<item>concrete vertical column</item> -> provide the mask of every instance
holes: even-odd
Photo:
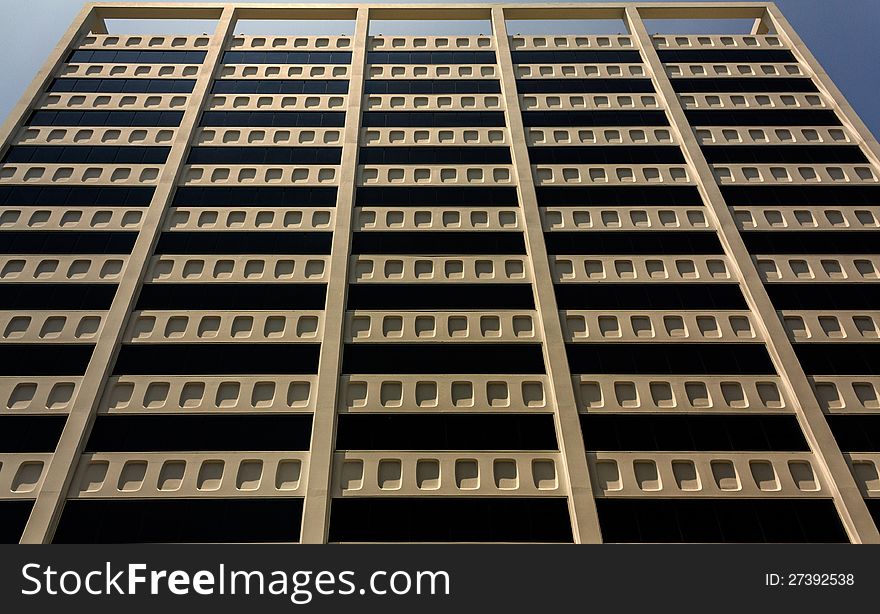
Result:
[[[324,336],[321,349],[316,390],[316,402],[303,513],[301,542],[306,543],[323,543],[327,540],[330,500],[330,484],[335,443],[337,408],[344,338],[344,330],[355,192],[357,179],[357,169],[365,61],[368,42],[369,8],[359,7],[357,12],[349,77],[349,83],[336,211],[336,219],[332,241],[324,320]]]
[[[74,402],[22,537],[21,543],[47,543],[51,541],[82,451],[91,430],[107,379],[118,352],[131,310],[138,297],[142,282],[160,233],[167,208],[173,197],[184,164],[191,140],[196,131],[201,113],[234,23],[234,7],[226,6],[222,12],[179,127],[166,162],[163,167],[150,204],[144,215],[143,224],[123,272],[114,299],[103,321],[103,326]]]
[[[638,44],[659,96],[665,107],[672,129],[678,137],[691,174],[698,185],[708,214],[717,232],[773,362],[785,388],[794,405],[797,418],[819,466],[820,476],[832,493],[835,505],[850,539],[855,543],[880,543],[880,536],[845,460],[833,436],[814,392],[767,292],[718,185],[712,168],[708,163],[690,126],[683,108],[636,7],[627,5],[625,13],[630,33]]]
[[[554,290],[554,282],[543,234],[542,222],[528,152],[528,143],[523,123],[503,8],[495,6],[491,9],[494,34],[508,129],[511,139],[511,152],[516,178],[526,244],[534,279],[533,286],[537,315],[544,334],[543,352],[550,388],[558,444],[563,457],[563,470],[569,493],[569,506],[575,543],[601,543],[601,535],[573,385],[566,354],[565,342]]]

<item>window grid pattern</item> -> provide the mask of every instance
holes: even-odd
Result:
[[[0,504],[28,505],[15,541],[429,541],[516,541],[567,542],[703,540],[879,541],[867,501],[880,496],[877,485],[880,305],[859,289],[879,280],[877,145],[774,7],[759,6],[752,35],[648,35],[636,5],[621,8],[628,35],[510,36],[503,6],[485,7],[495,33],[487,36],[368,36],[369,8],[348,9],[355,35],[322,37],[234,36],[236,5],[226,5],[213,36],[114,36],[87,19],[70,30],[3,141],[0,276],[5,305],[0,305],[0,400],[10,436],[0,437]],[[174,509],[184,525],[224,504],[242,526],[174,529],[160,521],[141,534],[109,521],[101,532],[89,524],[123,502],[134,515]],[[693,499],[711,500],[718,527],[703,532],[687,523]],[[804,529],[788,534],[761,514],[788,505]],[[735,505],[749,505],[752,530],[732,526]],[[248,519],[274,505],[270,523],[248,530]],[[666,525],[647,529],[654,508]]]

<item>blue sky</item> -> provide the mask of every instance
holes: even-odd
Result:
[[[776,0],[779,6],[855,109],[876,135],[880,135],[880,104],[877,97],[880,92],[880,37],[877,32],[880,21],[880,0]],[[0,90],[0,117],[5,118],[49,53],[83,4],[82,0],[0,0],[0,46],[0,76],[3,86]],[[377,31],[386,34],[395,34],[390,25]],[[412,29],[411,33],[424,33]]]

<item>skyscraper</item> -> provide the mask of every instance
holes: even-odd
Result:
[[[0,132],[0,534],[11,542],[603,542],[879,542],[880,492],[880,185],[880,147],[773,4],[584,4],[573,5],[87,5]],[[485,35],[385,35],[370,31],[370,20],[485,20]],[[353,35],[237,35],[236,24],[248,20],[348,20]],[[181,35],[107,33],[106,19],[213,18],[213,34]],[[645,19],[752,19],[749,34],[650,35]],[[620,34],[573,34],[567,20],[619,20]],[[559,34],[518,35],[517,25],[538,18],[559,27]]]

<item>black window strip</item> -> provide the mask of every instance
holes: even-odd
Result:
[[[861,149],[854,145],[748,145],[726,146],[713,145],[703,147],[702,152],[707,161],[711,163],[867,163],[867,159]]]
[[[669,126],[668,120],[664,111],[650,111],[628,110],[615,111],[609,110],[601,110],[597,111],[522,111],[522,118],[525,127],[559,126],[572,127],[613,126]]]
[[[0,501],[0,544],[18,544],[28,521],[33,507],[34,499],[12,499]]]
[[[96,50],[80,49],[72,51],[67,59],[67,63],[118,63],[123,64],[140,63],[163,64],[202,64],[206,56],[206,51],[158,50]]]
[[[825,416],[840,449],[844,452],[880,452],[880,416],[859,414],[845,415],[832,414]]]
[[[264,232],[230,231],[213,232],[209,231],[182,231],[161,233],[156,249],[156,254],[283,254],[326,255],[330,254],[332,232],[298,232],[268,231]]]
[[[66,415],[5,415],[0,417],[0,453],[50,453],[54,452],[66,421]]]
[[[433,206],[433,205],[498,207],[503,206],[517,206],[518,202],[516,187],[447,187],[428,186],[424,187],[359,187],[356,191],[356,206]]]
[[[687,110],[686,115],[689,123],[693,126],[765,126],[769,125],[784,126],[837,126],[841,125],[840,121],[835,112],[831,110],[801,109],[797,110],[780,109],[776,110],[762,109],[753,109],[749,110]]]
[[[529,157],[532,164],[681,164],[686,163],[680,149],[675,146],[634,146],[616,145],[611,147],[593,146],[569,146],[559,147],[545,146],[529,148]]]
[[[9,310],[17,309],[26,310],[56,309],[65,310],[105,310],[110,308],[117,289],[116,284],[68,283],[4,283],[0,295],[0,309]]]
[[[80,186],[0,185],[0,205],[15,206],[105,206],[128,207],[145,207],[150,204],[154,191],[154,187]]]
[[[757,254],[880,254],[880,232],[875,231],[756,231],[741,233],[749,252]]]
[[[470,414],[434,413],[425,414],[343,414],[338,417],[336,445],[339,450],[557,450],[555,429],[552,414]]]
[[[580,421],[585,446],[588,451],[718,451],[733,452],[754,451],[758,452],[781,451],[787,452],[810,451],[795,415],[715,415],[581,414]]]
[[[775,370],[763,344],[728,344],[656,343],[643,344],[623,343],[570,343],[566,347],[571,372],[575,374],[609,374],[708,375],[775,375]]]
[[[808,375],[880,375],[880,348],[877,343],[796,343],[794,348],[799,360],[805,371]]]
[[[401,284],[393,283],[371,284],[350,284],[347,294],[348,309],[382,310],[484,310],[507,309],[534,309],[534,301],[532,289],[529,284],[483,284],[464,283],[460,284],[432,283]]]
[[[218,79],[213,82],[212,93],[220,94],[348,94],[349,84],[348,80],[336,79],[325,80],[317,79],[300,80],[288,79]]]
[[[228,187],[212,186],[208,187],[184,186],[177,188],[173,202],[174,206],[228,206],[261,207],[334,207],[336,203],[337,187],[268,187]]]
[[[121,347],[113,371],[114,375],[188,375],[317,374],[320,344],[284,344],[276,343],[250,344],[241,342],[220,344],[204,343],[182,344],[167,343],[161,344],[126,344]]]
[[[555,285],[555,294],[559,309],[588,310],[731,310],[749,309],[738,284],[678,283],[664,282],[662,283],[560,283]]]
[[[584,79],[570,78],[556,79],[542,78],[535,79],[520,79],[516,81],[517,91],[521,94],[550,93],[651,93],[656,92],[651,79],[622,78],[607,79],[597,78]]]
[[[65,504],[53,542],[61,544],[192,543],[242,543],[299,542],[302,517],[303,499],[282,497],[262,499],[244,498],[208,499],[125,499],[119,498],[107,500],[89,499],[69,500]]]
[[[786,49],[662,49],[657,51],[661,61],[671,63],[698,62],[744,62],[767,63],[796,63],[797,61],[792,52]]]
[[[212,127],[230,126],[235,127],[344,127],[345,113],[341,111],[206,111],[202,113],[201,126]]]
[[[524,255],[526,251],[522,233],[482,231],[473,232],[435,231],[354,232],[352,254],[425,254],[430,255],[453,254],[507,254]]]
[[[364,94],[494,94],[501,93],[500,81],[491,79],[369,79],[364,82]]]
[[[831,499],[790,499],[772,498],[750,499],[702,499],[606,498],[596,500],[603,541],[609,543],[847,543],[848,539]]]
[[[512,61],[517,64],[540,64],[563,63],[639,63],[643,61],[638,50],[548,50],[546,51],[511,51]]]
[[[46,164],[60,163],[81,164],[164,164],[170,151],[170,147],[110,146],[58,146],[46,145],[36,146],[18,145],[10,148],[3,159],[2,163],[23,163]]]
[[[290,165],[294,164],[313,165],[338,165],[341,160],[341,147],[268,147],[203,146],[190,148],[187,164],[275,164]]]
[[[139,79],[113,78],[109,79],[97,78],[57,78],[50,84],[48,91],[52,92],[75,93],[191,93],[195,85],[195,80],[187,79]]]
[[[153,283],[144,285],[138,298],[136,309],[150,309],[171,310],[184,309],[253,310],[323,310],[325,306],[326,284],[280,283],[252,283],[240,284],[210,283]]]
[[[670,79],[675,92],[684,93],[717,92],[721,93],[776,92],[808,93],[818,92],[817,88],[810,77],[722,77],[716,78],[705,77],[701,78],[676,78]]]
[[[220,63],[229,64],[351,64],[351,52],[335,51],[225,51]]]
[[[496,60],[494,51],[392,51],[388,52],[374,51],[368,51],[366,59],[367,64],[495,64]]]
[[[880,186],[860,186],[852,185],[846,186],[824,185],[794,186],[789,185],[767,186],[735,186],[730,185],[720,187],[728,206],[801,206],[816,205],[820,206],[831,205],[859,205],[876,206],[880,201]]]
[[[766,289],[776,309],[833,309],[852,310],[857,309],[880,310],[880,284],[870,283],[780,283],[766,284]]]
[[[108,127],[178,127],[183,117],[183,111],[127,111],[115,110],[111,111],[37,110],[32,113],[26,123],[32,126],[85,126]]]
[[[519,542],[572,543],[571,525],[566,499],[534,497],[522,498],[437,498],[364,497],[360,498],[333,498],[330,505],[329,542]]]
[[[400,343],[377,344],[352,343],[345,346],[342,369],[345,374],[430,373],[544,374],[544,362],[540,344],[508,343],[467,344],[445,342],[437,343],[404,344]]]
[[[42,343],[38,344],[0,344],[0,376],[18,377],[23,376],[80,376],[84,374],[88,365],[94,346],[82,344],[71,345],[59,344]]]
[[[360,147],[358,162],[365,165],[380,164],[511,164],[510,150],[506,147],[473,146],[461,147],[452,146],[380,147]]]
[[[73,231],[9,231],[0,233],[0,253],[9,254],[130,254],[137,236],[137,232]]]
[[[174,415],[107,415],[98,417],[91,431],[86,447],[85,452],[201,451],[303,451],[309,449],[312,424],[312,414],[293,414],[243,415],[228,414]]]
[[[501,127],[505,126],[504,112],[498,111],[366,111],[362,115],[362,126],[367,127]]]
[[[545,233],[546,248],[549,254],[554,255],[582,254],[589,255],[649,255],[653,254],[684,255],[722,255],[724,251],[716,233],[711,231],[669,231],[648,233],[636,231],[586,231],[582,232],[555,232]]]
[[[693,186],[635,186],[613,187],[573,187],[537,186],[536,191],[538,202],[540,206],[651,206],[702,206],[702,200],[698,189]]]

